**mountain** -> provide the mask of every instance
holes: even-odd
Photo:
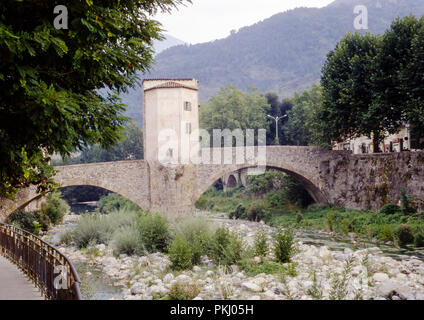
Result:
[[[140,86],[135,89],[130,89],[128,93],[121,95],[122,102],[128,106],[125,115],[133,119],[138,123],[141,128],[142,124],[142,92]],[[162,41],[154,41],[154,48],[156,55],[169,48],[179,45],[184,45],[185,42],[174,37],[170,35],[165,35],[166,38]]]
[[[200,102],[204,103],[223,86],[231,84],[242,89],[252,86],[263,92],[273,91],[284,97],[292,96],[296,92],[311,88],[311,84],[319,81],[322,66],[328,53],[347,32],[355,32],[353,22],[356,16],[353,9],[357,5],[364,5],[368,8],[369,26],[369,33],[383,33],[397,16],[413,14],[420,16],[424,14],[424,0],[337,0],[323,8],[299,8],[277,14],[265,20],[244,28],[224,39],[193,45],[184,44],[170,47],[157,55],[156,61],[150,74],[140,76],[144,78],[197,78],[200,82]],[[129,113],[140,122],[142,111],[141,107],[142,89],[138,88],[123,99],[129,106]]]
[[[201,81],[200,99],[203,104],[224,85],[231,84],[243,89],[249,86],[257,87],[262,92],[273,91],[287,98],[295,93],[310,88],[312,83],[319,81],[321,69],[327,54],[348,31],[354,32],[353,22],[356,16],[353,9],[357,5],[364,5],[368,8],[369,28],[370,33],[383,33],[390,25],[397,15],[404,16],[412,13],[421,16],[424,12],[424,0],[338,0],[323,8],[299,8],[275,15],[265,20],[244,28],[224,39],[196,45],[180,45],[164,51],[157,56],[155,66],[149,77],[194,77]]]

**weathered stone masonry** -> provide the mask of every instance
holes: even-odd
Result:
[[[266,167],[283,170],[298,179],[317,202],[326,202],[345,206],[349,208],[368,209],[379,209],[383,204],[399,200],[402,187],[406,187],[408,194],[424,199],[424,152],[411,152],[371,155],[353,155],[349,152],[341,151],[332,151],[315,147],[302,147],[283,146],[279,147],[267,147]],[[224,175],[244,168],[256,166],[257,162],[236,164],[235,159],[236,149],[232,149],[234,164],[216,165],[181,165],[170,167],[142,160],[136,161],[126,161],[57,167],[58,173],[55,180],[63,186],[88,185],[97,186],[120,194],[135,202],[143,209],[171,214],[192,213],[194,204],[201,195],[215,181]],[[19,193],[15,201],[0,199],[0,220],[4,220],[11,212],[26,205],[37,197],[36,188],[29,188]],[[202,152],[211,152],[206,149]]]

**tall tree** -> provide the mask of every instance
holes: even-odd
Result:
[[[210,99],[208,104],[200,107],[200,127],[209,131],[211,138],[214,129],[228,130],[240,129],[244,131],[247,129],[254,129],[256,133],[258,129],[263,129],[268,130],[267,113],[270,107],[265,96],[259,93],[257,89],[249,88],[246,93],[230,85],[221,89],[221,91]]]
[[[287,123],[284,127],[284,132],[289,144],[305,146],[311,145],[322,146],[329,147],[331,142],[325,137],[326,123],[321,120],[319,116],[322,111],[322,88],[318,85],[314,84],[311,90],[306,90],[299,94],[296,93],[294,97],[290,101],[292,109],[287,111],[288,117]]]
[[[373,78],[376,68],[376,59],[382,37],[368,34],[364,35],[358,33],[352,34],[348,33],[327,56],[327,60],[323,68],[321,82],[323,89],[323,108],[319,115],[322,122],[326,122],[327,128],[326,132],[328,140],[336,140],[350,138],[361,135],[374,136],[375,144],[378,145],[381,131],[385,129],[385,114],[377,114],[369,112],[371,105],[375,109],[379,103],[375,99],[376,85]]]
[[[153,60],[152,40],[162,38],[160,24],[151,18],[158,10],[169,11],[186,0],[133,0],[75,1],[3,0],[0,9],[0,195],[12,197],[21,188],[34,184],[42,191],[52,187],[52,171],[43,152],[47,154],[59,153],[65,156],[76,149],[81,149],[88,144],[98,143],[103,146],[110,146],[119,138],[119,131],[126,119],[122,114],[124,108],[116,94],[125,92],[137,82],[136,70],[146,71]],[[68,29],[56,29],[53,23],[55,16],[53,12],[57,4],[66,6],[68,13]],[[99,95],[99,90],[105,87],[113,91],[106,96]]]

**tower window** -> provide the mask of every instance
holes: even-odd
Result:
[[[192,129],[191,124],[192,123],[186,123],[186,134],[191,134]]]
[[[190,111],[192,110],[192,106],[191,102],[186,102],[188,101],[184,102],[184,110],[186,111]]]

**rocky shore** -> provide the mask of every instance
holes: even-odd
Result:
[[[214,265],[205,255],[202,259],[202,264],[189,271],[173,272],[170,268],[170,261],[166,255],[159,253],[139,257],[122,255],[114,258],[112,248],[103,244],[84,250],[71,246],[58,246],[59,249],[73,261],[86,263],[100,268],[105,276],[113,280],[114,285],[123,287],[123,299],[136,300],[166,299],[179,287],[189,288],[187,298],[199,300],[220,299],[237,300],[241,299],[254,300],[284,300],[293,299],[310,300],[314,299],[417,300],[424,300],[424,262],[415,257],[400,261],[384,256],[379,248],[375,247],[353,251],[347,248],[343,251],[333,251],[324,246],[320,247],[297,242],[298,253],[294,256],[292,264],[288,265],[293,271],[289,274],[267,274],[263,273],[252,276],[247,275],[236,266],[232,266],[229,271]],[[263,228],[270,237],[273,231],[270,227],[257,223],[242,221],[219,220],[219,223],[240,234],[247,243],[253,243],[254,237],[259,228]],[[50,235],[61,231],[60,226],[49,232]],[[260,265],[262,258],[256,257],[254,261]],[[66,221],[75,221],[75,216],[69,216]]]

